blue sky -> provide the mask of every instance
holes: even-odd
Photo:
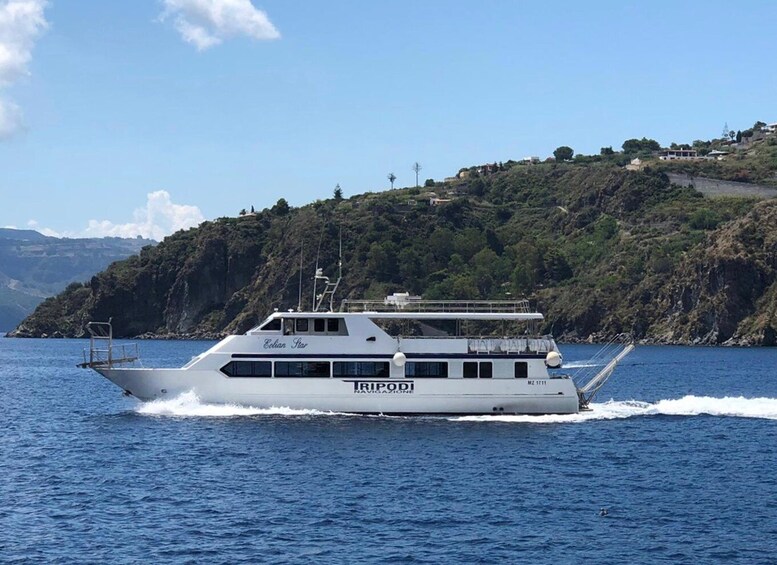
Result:
[[[328,197],[338,182],[346,195],[388,188],[387,173],[395,172],[398,186],[414,185],[413,162],[422,163],[421,179],[451,176],[462,166],[551,154],[558,145],[569,145],[580,153],[598,153],[600,146],[619,147],[626,138],[648,136],[665,144],[719,136],[724,124],[743,130],[757,120],[777,122],[777,76],[774,49],[777,4],[770,2],[556,2],[480,1],[308,2],[229,0],[77,0],[0,0],[0,44],[19,44],[30,53],[21,72],[4,72],[0,48],[0,101],[15,114],[0,143],[0,225],[34,226],[65,234],[160,235],[184,224],[236,213],[245,206],[266,207],[284,196],[293,206]],[[2,10],[15,2],[40,6],[46,24],[26,31],[2,20]],[[207,19],[216,13],[228,16],[227,23]]]

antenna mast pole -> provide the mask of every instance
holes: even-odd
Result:
[[[339,266],[338,283],[342,278],[342,226],[339,226],[339,255],[338,268]]]
[[[334,296],[342,278],[342,228],[340,228],[339,254],[338,267],[339,272],[337,281],[333,282],[328,277],[323,274],[323,269],[317,267],[314,284],[320,278],[325,285],[323,292],[317,296],[314,302],[314,312],[320,311],[321,307],[328,299],[329,309],[330,312],[334,311]]]
[[[319,271],[319,263],[321,246],[323,238],[324,230],[324,225],[322,225],[316,259],[314,276],[313,291],[312,304],[314,311],[318,311],[317,302],[318,304],[317,287],[317,282],[320,274]]]
[[[303,260],[304,238],[301,242],[300,251],[300,258],[299,279],[298,302],[298,312],[302,312],[302,297],[303,275]]]

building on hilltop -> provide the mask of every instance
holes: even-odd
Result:
[[[633,158],[629,164],[625,166],[626,169],[632,171],[638,171],[645,167],[645,163],[639,158]]]
[[[433,207],[436,206],[451,202],[453,198],[443,198],[439,197],[436,193],[429,193],[429,205]]]
[[[696,150],[692,149],[664,149],[659,152],[659,160],[693,160],[698,159],[698,154]]]
[[[481,165],[478,169],[478,173],[483,176],[492,174],[498,172],[499,168],[497,164],[493,163],[494,164],[487,164]]]
[[[712,160],[716,160],[721,161],[725,160],[730,153],[726,151],[714,150],[709,152],[706,156],[707,159]]]
[[[531,156],[523,158],[520,162],[520,163],[525,164],[537,164],[541,162],[541,159],[537,156]]]
[[[773,134],[773,133],[777,133],[777,122],[769,124],[768,124],[762,127],[761,130],[763,132]]]

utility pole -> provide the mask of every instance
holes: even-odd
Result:
[[[417,162],[415,162],[412,168],[412,169],[415,173],[416,179],[416,188],[420,187],[419,186],[419,173],[422,168],[422,166]]]

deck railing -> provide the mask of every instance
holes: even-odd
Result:
[[[480,338],[480,339],[468,339],[468,352],[479,354],[497,354],[502,353],[506,354],[527,353],[547,353],[555,350],[555,344],[553,340],[549,338]]]
[[[449,340],[466,339],[468,352],[472,354],[492,354],[547,353],[551,351],[557,351],[554,340],[549,337],[505,338],[500,338],[469,336],[433,336],[413,337],[402,337],[403,341],[421,341],[447,339]]]
[[[88,349],[84,349],[83,354],[84,361],[77,367],[94,369],[103,368],[111,368],[116,365],[130,364],[139,361],[139,352],[137,343],[114,345],[112,341],[112,327],[110,319],[108,322],[89,322],[86,327],[90,334],[90,345]]]
[[[477,301],[452,301],[422,300],[411,297],[404,297],[392,300],[390,298],[385,300],[343,300],[341,304],[341,312],[421,312],[446,313],[531,313],[528,300],[500,301],[481,300]]]

